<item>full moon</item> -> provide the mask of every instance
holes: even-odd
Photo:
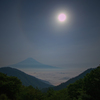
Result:
[[[66,19],[66,15],[64,13],[60,13],[62,14],[59,14],[58,19],[60,22],[64,22]]]

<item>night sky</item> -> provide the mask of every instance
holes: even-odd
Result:
[[[27,58],[31,57],[36,60],[42,63],[58,67],[74,68],[78,67],[79,68],[85,68],[96,67],[100,62],[100,0],[0,0],[0,67],[9,65],[17,63]],[[59,14],[63,12],[67,15],[67,20],[63,23],[59,22],[57,18]]]

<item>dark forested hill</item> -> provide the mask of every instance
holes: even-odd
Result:
[[[84,78],[78,80],[73,83],[68,85],[67,88],[62,89],[58,91],[54,91],[52,88],[48,88],[50,89],[45,93],[42,93],[41,90],[37,89],[38,88],[34,88],[31,86],[22,86],[22,84],[20,80],[16,77],[12,76],[7,76],[7,75],[0,72],[0,100],[100,100],[100,66],[98,66],[98,67],[92,70],[86,70],[86,72],[91,71],[91,72],[85,75]],[[80,75],[84,74],[84,72],[81,74]]]
[[[73,83],[77,80],[84,77],[87,73],[91,73],[89,72],[91,71],[95,68],[91,68],[89,69],[88,69],[79,75],[75,77],[70,79],[66,82],[65,83],[61,83],[61,84],[52,88],[55,90],[60,90],[64,88],[66,88],[66,86],[67,86],[72,83]]]
[[[17,69],[9,67],[2,67],[1,69],[0,67],[0,72],[7,74],[9,76],[15,76],[19,79],[20,79],[23,85],[27,86],[31,85],[36,88],[36,87],[41,88],[46,88],[52,86],[52,85],[47,84],[44,82],[42,81],[44,80],[41,80],[33,76],[27,74]]]

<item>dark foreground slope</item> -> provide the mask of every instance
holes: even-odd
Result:
[[[83,79],[80,79],[71,84],[70,84],[65,88],[61,90],[57,91],[52,90],[54,89],[49,89],[46,93],[42,93],[39,89],[36,89],[31,86],[29,86],[27,87],[22,85],[20,80],[16,77],[14,77],[10,76],[10,77],[2,73],[0,73],[0,100],[100,100],[100,66],[94,69],[89,73],[85,75]]]
[[[66,88],[69,84],[73,83],[77,80],[84,77],[87,73],[91,73],[89,72],[93,70],[93,68],[89,68],[91,69],[88,69],[82,73],[75,77],[70,79],[66,82],[60,84],[60,85],[53,87],[54,90],[60,90]]]
[[[33,76],[27,74],[17,69],[9,67],[2,67],[1,69],[0,67],[0,72],[7,74],[9,76],[15,76],[19,79],[20,79],[23,85],[27,86],[31,85],[36,88],[36,87],[40,88],[44,88],[51,87],[51,85],[47,84],[41,80]]]

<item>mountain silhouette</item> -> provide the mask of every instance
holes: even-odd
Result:
[[[50,87],[54,85],[50,85],[49,82],[47,82],[43,80],[37,78],[33,76],[27,74],[17,69],[9,67],[2,67],[1,69],[0,67],[0,72],[8,75],[9,76],[14,76],[21,80],[21,81],[24,86],[27,86],[32,85],[35,89],[37,87],[41,89],[44,88]],[[47,83],[48,83],[48,84],[47,85]]]
[[[39,69],[46,68],[44,69],[48,68],[50,69],[53,68],[58,68],[56,67],[55,67],[48,65],[43,64],[39,62],[32,58],[28,58],[16,64],[10,65],[10,67],[19,68],[38,68],[36,69],[41,68]]]
[[[84,78],[84,77],[87,73],[91,73],[89,72],[91,71],[95,68],[90,68],[86,70],[82,73],[77,76],[72,78],[65,82],[60,84],[60,85],[53,87],[54,90],[60,90],[66,88],[69,84],[73,83],[77,80],[82,79],[80,78]]]
[[[72,78],[65,82],[60,84],[60,85],[52,87],[54,90],[60,90],[66,88],[69,84],[73,83],[78,80],[82,78],[84,78],[84,77],[86,74],[91,72],[94,68],[90,68],[86,70],[82,73],[77,76]],[[42,91],[45,92],[50,89],[48,88],[43,88]]]

